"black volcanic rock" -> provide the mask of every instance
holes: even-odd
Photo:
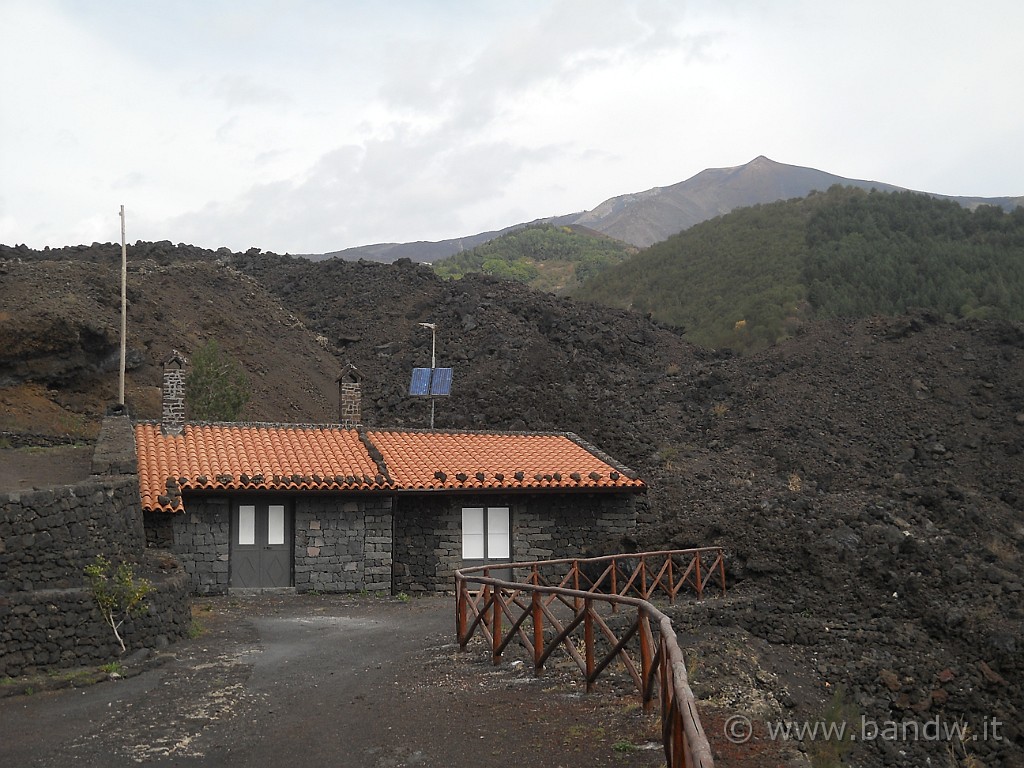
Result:
[[[138,245],[130,277],[140,294],[130,318],[131,333],[149,360],[128,375],[134,416],[158,418],[159,357],[175,343],[215,337],[244,363],[256,395],[245,416],[249,420],[328,422],[337,418],[337,373],[349,362],[363,372],[363,423],[368,427],[426,428],[431,404],[407,395],[411,368],[430,364],[430,333],[417,323],[437,324],[437,365],[454,367],[452,396],[435,400],[438,428],[572,431],[639,473],[650,488],[638,501],[641,549],[724,545],[731,597],[678,609],[681,632],[692,622],[694,637],[726,630],[795,654],[817,686],[842,684],[867,717],[940,716],[1020,722],[1024,661],[1012,638],[1024,635],[1021,548],[1024,544],[1024,333],[1018,324],[972,321],[951,323],[929,316],[809,323],[799,337],[753,357],[739,358],[691,346],[676,332],[627,311],[600,309],[480,276],[445,283],[424,267],[339,261],[312,262],[264,253],[227,255],[168,244]],[[97,300],[117,262],[113,245],[45,253],[0,248],[0,350],[22,332],[37,340],[86,320],[98,328],[116,328],[116,303]],[[9,424],[44,401],[68,414],[102,413],[111,392],[111,374],[77,362],[55,377],[32,379],[46,353],[40,343],[8,354],[7,368],[30,373],[0,388],[1,415]],[[1019,744],[989,744],[993,764],[1021,759]],[[883,765],[883,745],[858,745],[857,765]],[[940,745],[912,745],[938,762]],[[904,761],[924,764],[920,752]],[[330,341],[346,338],[343,351]]]

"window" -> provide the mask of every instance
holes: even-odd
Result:
[[[267,544],[272,545],[283,545],[285,542],[285,507],[282,505],[270,505],[268,511],[268,539]]]
[[[251,545],[255,544],[255,524],[256,510],[254,505],[243,505],[239,507],[238,528],[238,539],[237,543],[240,545]]]
[[[486,561],[511,559],[511,538],[510,509],[506,507],[472,507],[462,509],[462,556],[464,560],[479,560]]]

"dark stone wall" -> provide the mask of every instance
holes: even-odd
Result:
[[[394,593],[420,593],[454,589],[453,574],[461,560],[461,506],[481,506],[467,498],[464,503],[454,503],[452,497],[423,495],[419,496],[402,496],[397,499],[394,522],[394,561],[392,579]],[[497,506],[502,503],[496,499],[490,499],[488,503]],[[446,586],[449,579],[453,582],[451,587]]]
[[[387,591],[391,590],[392,502],[391,497],[369,496],[355,498],[311,496],[296,500],[295,541],[295,584],[297,591],[347,592],[366,591]]]
[[[89,588],[21,591],[0,594],[0,675],[13,676],[32,673],[44,668],[72,667],[89,663],[100,663],[119,657],[120,650],[111,628],[103,621]],[[140,647],[161,648],[187,635],[192,622],[187,579],[183,573],[179,573],[151,579],[156,589],[146,597],[144,613],[128,618],[120,629],[129,652]]]
[[[99,436],[93,452],[91,471],[92,475],[135,475],[137,471],[137,457],[133,425],[123,406],[115,405],[108,410],[112,413],[103,420]]]
[[[580,556],[598,542],[605,542],[633,532],[636,526],[635,497],[631,494],[540,494],[529,496],[468,496],[462,497],[423,495],[399,497],[395,508],[393,587],[394,592],[454,592],[454,573],[461,565],[461,511],[463,507],[486,506],[508,506],[511,511],[513,559],[518,562]]]
[[[454,591],[454,573],[461,565],[461,511],[464,506],[507,506],[511,507],[513,556],[516,562],[578,556],[597,546],[636,530],[635,497],[631,494],[556,494],[525,496],[468,496],[422,495],[400,496],[308,494],[294,497],[294,585],[297,591],[344,592],[385,591],[413,593]],[[146,517],[150,541],[164,541],[167,517],[173,529],[173,550],[180,559],[195,594],[225,594],[229,589],[231,503],[228,497],[186,497],[184,514]]]
[[[295,515],[293,563],[294,585],[298,592],[316,591],[328,592],[390,591],[391,585],[392,498],[380,496],[309,494],[287,500]],[[189,496],[184,499],[185,513],[155,513],[146,517],[147,536],[151,543],[166,542],[168,526],[171,530],[171,548],[180,560],[189,579],[191,592],[202,595],[226,594],[230,586],[231,498],[225,496]]]
[[[577,496],[563,495],[535,496],[513,520],[513,552],[515,560],[519,562],[589,555],[594,549],[635,531],[636,525],[635,496],[631,494],[590,494]]]
[[[83,569],[102,554],[112,561],[139,561],[145,548],[137,476],[122,476],[91,479],[79,484],[38,490],[0,494],[0,593],[31,590],[79,587],[85,584]]]
[[[199,595],[226,594],[229,584],[229,558],[231,507],[229,499],[225,497],[187,497],[184,501],[185,513],[160,513],[170,517],[173,535],[172,550],[179,559],[189,579],[192,593]]]
[[[147,548],[153,548],[169,550],[173,550],[174,544],[173,522],[175,515],[162,512],[143,511],[143,519]]]
[[[110,627],[104,622],[83,572],[101,554],[115,565],[125,561],[133,564],[136,577],[149,579],[155,588],[146,598],[142,614],[127,619],[121,629],[128,648],[161,647],[186,635],[192,622],[187,580],[182,572],[163,573],[146,559],[146,539],[134,461],[134,437],[128,417],[122,411],[105,419],[93,458],[93,477],[74,485],[0,494],[0,675],[14,676],[50,667],[66,667],[116,658],[120,651]],[[173,570],[177,563],[165,556],[159,565]]]

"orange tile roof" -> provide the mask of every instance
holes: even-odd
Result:
[[[141,423],[135,426],[142,504],[144,510],[182,511],[181,490],[346,490],[434,491],[457,490],[644,490],[645,484],[628,470],[615,467],[609,459],[569,434],[462,433],[427,431],[360,431],[325,425],[186,425],[182,436],[162,435],[159,424]]]
[[[645,483],[626,471],[618,469],[566,434],[453,433],[435,432],[368,431],[367,437],[379,449],[394,480],[402,488],[411,490],[516,489],[643,489]]]
[[[186,425],[182,435],[162,435],[159,424],[141,423],[135,427],[142,505],[145,510],[181,511],[180,490],[254,489],[293,490],[362,490],[394,487],[372,458],[356,430],[331,427],[280,425]]]

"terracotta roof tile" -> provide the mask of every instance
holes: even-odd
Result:
[[[356,431],[329,427],[278,425],[186,425],[182,435],[163,435],[158,424],[142,423],[135,427],[142,505],[147,510],[181,511],[180,491],[204,489],[361,490],[394,487],[385,477],[378,482],[379,469],[367,452]]]
[[[182,511],[181,490],[389,490],[393,491],[496,490],[644,490],[645,484],[628,470],[614,466],[609,458],[568,434],[465,433],[426,431],[367,431],[362,438],[357,430],[324,425],[223,424],[186,425],[182,436],[163,435],[158,424],[142,423],[135,425],[142,505],[145,510]],[[367,444],[374,446],[373,455],[383,459],[382,466],[375,462]]]
[[[381,452],[394,480],[399,487],[410,490],[475,489],[644,489],[644,483],[629,472],[615,467],[576,440],[565,434],[456,433],[435,432],[369,431],[367,436]]]

